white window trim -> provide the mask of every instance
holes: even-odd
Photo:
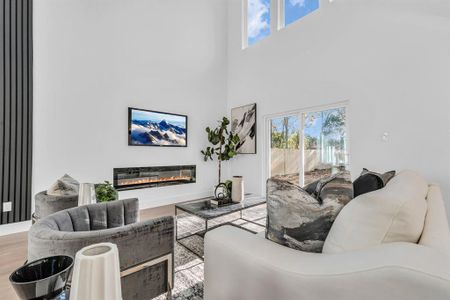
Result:
[[[285,26],[285,0],[277,0],[277,30],[280,30],[284,28]]]
[[[246,49],[248,46],[248,0],[242,0],[242,7],[241,11],[242,11],[241,19],[241,23],[242,29],[241,27],[242,41],[242,49]]]
[[[297,115],[300,121],[301,126],[302,130],[304,128],[304,114],[314,112],[334,109],[341,108],[345,108],[346,116],[346,135],[347,157],[348,164],[350,165],[350,152],[351,154],[349,139],[350,135],[349,116],[349,100],[346,100],[327,105],[316,106],[300,109],[265,115],[263,117],[264,126],[263,137],[263,150],[262,161],[263,169],[261,181],[262,185],[261,195],[266,195],[266,180],[270,177],[271,157],[271,138],[271,128],[270,123],[271,119],[287,116],[292,116]],[[299,185],[302,185],[304,181],[304,171],[303,173],[304,159],[303,150],[298,153],[300,153],[302,163],[300,167],[300,180]],[[303,149],[304,132],[301,130],[300,135],[300,141],[299,148]]]

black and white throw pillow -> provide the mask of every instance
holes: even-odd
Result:
[[[370,171],[364,167],[361,174],[353,183],[354,197],[383,188],[395,175],[397,171],[390,171],[382,174]]]
[[[334,187],[340,183],[348,183],[349,178],[343,179],[342,173],[350,175],[351,174],[345,171],[326,177],[322,178],[311,183],[302,188],[321,203],[323,203],[323,199],[328,196],[332,192]],[[350,199],[354,197],[353,193],[353,189],[339,189],[339,193],[335,193],[335,196],[344,197]]]
[[[269,179],[267,182],[267,221],[266,238],[285,246],[296,249],[309,252],[321,252],[323,244],[336,217],[340,211],[353,197],[353,188],[349,172],[342,172],[323,180],[316,186],[320,185],[319,194],[320,200],[316,198],[300,187],[289,182],[277,179]]]

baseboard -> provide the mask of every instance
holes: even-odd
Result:
[[[32,224],[31,220],[29,221],[19,222],[15,223],[0,225],[0,236],[3,236],[21,232],[25,232],[29,230]]]

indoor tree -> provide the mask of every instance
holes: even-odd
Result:
[[[218,161],[218,184],[222,183],[221,182],[221,162],[229,160],[237,154],[236,148],[240,140],[237,134],[233,134],[232,132],[228,130],[228,126],[230,122],[227,117],[223,117],[219,122],[219,124],[216,128],[212,129],[209,127],[205,128],[208,136],[208,140],[212,145],[201,151],[204,157],[204,160],[207,161],[208,159],[213,160],[214,157],[216,157]]]

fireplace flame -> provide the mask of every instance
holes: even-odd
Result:
[[[119,179],[118,181],[118,185],[121,186],[132,185],[143,184],[158,183],[176,181],[191,181],[193,177],[189,176],[169,176],[171,177],[167,177],[153,178],[149,177],[130,179]]]

